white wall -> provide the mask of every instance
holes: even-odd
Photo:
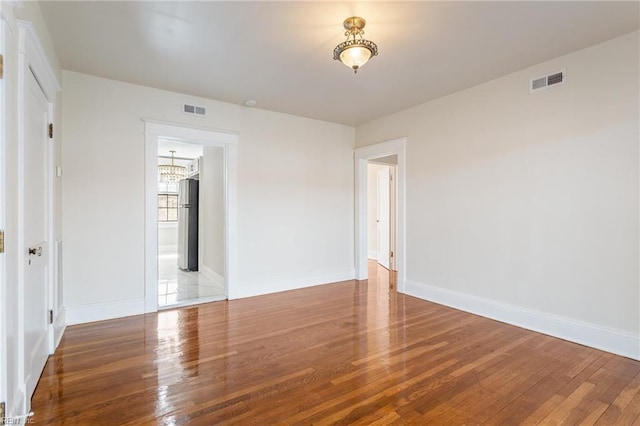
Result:
[[[64,262],[66,304],[73,314],[90,308],[97,317],[109,317],[117,305],[128,304],[130,313],[142,312],[144,293],[144,142],[142,117],[233,132],[239,134],[238,157],[238,230],[239,286],[237,294],[245,296],[353,278],[353,149],[354,128],[229,104],[65,71],[62,76],[65,95],[63,100],[64,220],[66,247]],[[207,106],[207,117],[196,117],[183,114],[180,106],[186,102]]]
[[[368,237],[368,257],[371,259],[377,259],[378,255],[378,233],[377,229],[378,201],[377,202],[378,190],[377,173],[384,168],[389,167],[377,164],[368,164],[367,177],[367,207]]]
[[[639,148],[639,69],[638,62],[638,31],[472,88],[359,126],[356,130],[356,143],[358,147],[407,135],[407,292],[412,294],[630,356],[640,357],[639,342]],[[528,90],[529,79],[541,76],[566,68],[566,83],[531,95]]]
[[[225,270],[224,266],[225,262],[224,229],[225,222],[224,171],[224,148],[205,146],[202,160],[200,180],[200,192],[202,205],[200,207],[200,217],[202,241],[202,254],[201,271],[220,284],[224,285]]]

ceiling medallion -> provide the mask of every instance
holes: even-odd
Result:
[[[373,42],[363,38],[364,33],[363,29],[366,24],[366,20],[360,17],[354,16],[346,19],[343,24],[347,40],[337,45],[333,52],[333,60],[339,60],[347,66],[353,69],[355,74],[371,57],[378,55],[378,46]]]

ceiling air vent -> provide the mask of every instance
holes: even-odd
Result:
[[[203,116],[206,115],[206,109],[205,107],[186,104],[183,104],[183,112],[187,114],[199,115]]]
[[[530,80],[530,92],[538,91],[549,87],[550,86],[559,84],[565,82],[565,71],[561,71],[542,77],[541,77]]]
[[[538,78],[534,80],[532,80],[531,86],[531,90],[534,91],[540,89],[541,89],[547,86],[547,78],[545,77],[541,77],[543,78]]]

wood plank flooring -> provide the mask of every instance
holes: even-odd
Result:
[[[351,425],[460,424],[516,425],[555,424],[640,425],[640,362],[514,327],[396,293],[394,280],[384,268],[371,264],[369,281],[351,281],[228,302],[219,302],[139,316],[69,327],[58,350],[48,361],[32,401],[34,424],[123,425],[188,425],[347,424]]]

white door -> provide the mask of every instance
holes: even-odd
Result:
[[[377,176],[378,188],[378,217],[377,221],[378,241],[378,263],[389,270],[390,266],[390,192],[389,167],[386,167],[379,171]]]
[[[24,216],[23,239],[25,248],[24,275],[24,376],[27,401],[31,397],[48,356],[48,313],[47,296],[49,289],[47,281],[47,261],[48,257],[47,232],[47,154],[48,103],[42,90],[31,72],[26,72],[25,97],[23,177]]]
[[[5,292],[0,291],[0,346],[4,349],[0,349],[0,400],[9,403],[6,390],[8,386],[7,369],[7,362],[6,358],[8,353],[6,336],[7,322],[7,297]],[[4,193],[5,189],[5,161],[4,136],[6,127],[4,103],[4,84],[5,78],[0,81],[0,183],[0,230],[5,230],[5,210],[6,202]],[[5,254],[0,254],[0,288],[5,288]],[[5,34],[4,21],[0,19],[0,54],[5,55],[5,50],[4,46]],[[3,6],[0,5],[0,12]]]

